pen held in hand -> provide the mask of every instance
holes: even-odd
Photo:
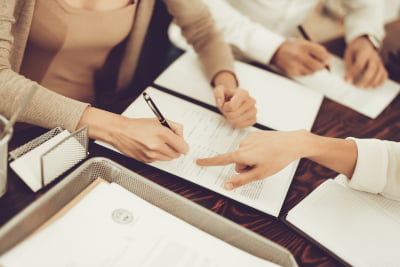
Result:
[[[172,130],[172,129],[165,118],[164,118],[162,114],[157,107],[149,95],[145,92],[142,94],[146,102],[157,118],[162,125]]]
[[[311,39],[302,26],[303,25],[298,25],[298,27],[297,27],[300,33],[305,40],[311,41]]]
[[[298,25],[297,28],[304,39],[308,41],[312,41],[310,37],[302,26],[303,25]],[[329,65],[328,67],[326,64],[325,69],[329,71],[330,71]]]

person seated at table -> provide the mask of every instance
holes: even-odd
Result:
[[[297,0],[270,0],[266,1],[252,0],[203,0],[210,10],[225,38],[238,54],[238,58],[264,65],[271,65],[275,66],[289,76],[299,76],[312,74],[329,66],[329,52],[322,46],[314,42],[300,39],[293,39],[298,33],[297,26],[302,24],[320,1],[316,0],[307,1]],[[345,0],[344,4],[347,12],[345,16],[345,40],[347,44],[344,54],[346,69],[345,79],[361,88],[377,87],[387,79],[388,75],[377,51],[384,36],[383,19],[383,1],[369,0]],[[186,50],[187,46],[180,34],[180,30],[173,23],[169,29],[169,36],[171,40],[177,47]]]
[[[100,0],[9,0],[0,2],[0,112],[9,118],[32,86],[39,87],[32,101],[20,116],[20,121],[48,128],[59,126],[72,131],[84,125],[89,125],[89,137],[109,143],[127,155],[144,162],[159,160],[171,160],[187,152],[188,146],[182,137],[182,125],[170,121],[173,131],[164,127],[155,119],[132,119],[90,106],[96,102],[95,91],[105,89],[116,93],[131,87],[151,16],[153,12],[154,0],[120,0],[116,1]],[[164,0],[165,5],[183,31],[184,35],[197,52],[206,76],[215,87],[216,100],[221,111],[234,127],[241,128],[254,124],[256,120],[255,100],[243,89],[239,89],[233,69],[233,57],[229,48],[216,28],[207,7],[199,0]]]
[[[390,199],[400,200],[400,143],[396,142],[374,139],[360,139],[352,138],[342,139],[319,136],[304,130],[286,132],[280,131],[255,131],[242,141],[238,149],[234,151],[208,158],[196,160],[199,166],[220,166],[230,164],[235,164],[238,174],[226,180],[224,186],[228,191],[257,180],[263,179],[276,173],[297,159],[306,158],[344,175],[349,178],[349,185],[355,189],[381,195]]]

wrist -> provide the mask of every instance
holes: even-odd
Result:
[[[379,40],[371,35],[361,35],[352,40],[349,44],[349,46],[358,47],[359,49],[364,48],[370,48],[373,50],[378,51],[380,48],[380,44]]]
[[[222,85],[227,89],[233,89],[238,87],[238,82],[235,74],[229,71],[219,71],[214,77],[212,83],[215,86]]]
[[[125,117],[106,111],[92,107],[88,107],[83,113],[79,122],[77,128],[87,125],[89,129],[89,137],[93,139],[104,141],[108,143],[112,143],[115,133],[122,129],[123,121]]]
[[[303,135],[302,141],[304,145],[302,146],[303,150],[302,153],[303,157],[307,158],[314,161],[319,162],[329,154],[333,155],[340,154],[339,157],[343,158],[347,156],[352,157],[357,157],[357,147],[354,141],[349,139],[334,138],[330,137],[321,136],[308,132]],[[326,163],[324,166],[328,166]]]
[[[381,47],[381,43],[379,39],[374,36],[369,34],[366,34],[360,37],[365,37],[363,38],[367,39],[374,49],[378,51]]]
[[[319,149],[318,144],[318,139],[317,141],[318,136],[306,130],[298,130],[293,132],[292,133],[293,147],[296,148],[296,158],[306,158],[318,153]]]

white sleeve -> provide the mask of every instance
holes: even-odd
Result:
[[[359,190],[383,195],[385,197],[397,200],[400,200],[400,143],[375,139],[364,139],[348,138],[355,141],[357,145],[358,153],[357,163],[349,184],[353,188]]]
[[[229,44],[238,48],[243,55],[248,59],[263,64],[268,64],[278,48],[285,40],[284,37],[271,31],[260,24],[255,22],[225,1],[223,0],[203,0],[210,10],[219,30],[221,31],[225,39]],[[173,26],[169,30],[169,35],[172,42],[180,48],[186,48],[178,31],[177,27]]]
[[[382,41],[384,37],[385,33],[384,28],[384,1],[380,0],[345,0],[344,3],[346,15],[345,18],[345,38],[347,43],[351,42],[355,38],[362,35],[370,35],[374,36],[377,40]]]

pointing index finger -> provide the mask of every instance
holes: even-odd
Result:
[[[235,152],[228,152],[230,153],[221,154],[213,157],[207,158],[198,159],[196,162],[199,166],[222,166],[234,163],[233,157],[233,153]]]

